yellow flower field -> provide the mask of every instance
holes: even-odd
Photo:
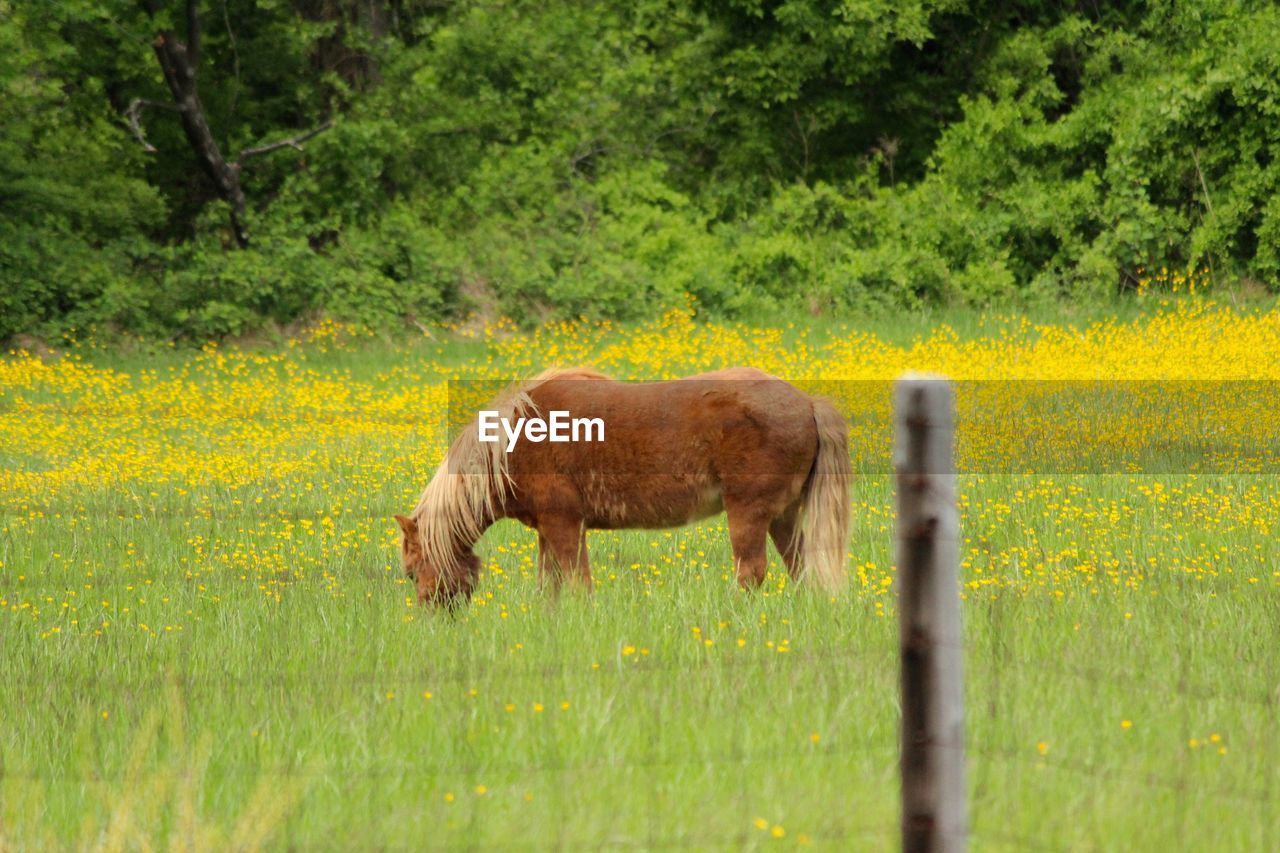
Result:
[[[1280,639],[1280,507],[1274,414],[1280,401],[1280,316],[1190,298],[1164,303],[1131,320],[1072,326],[995,316],[962,333],[943,325],[906,343],[852,327],[708,325],[680,312],[641,326],[583,323],[436,333],[394,345],[333,322],[275,349],[215,347],[143,357],[82,347],[50,358],[16,351],[0,361],[0,644],[0,847],[485,845],[892,848],[896,842],[896,687],[888,382],[907,369],[939,372],[957,380],[971,798],[975,848],[1180,846],[1261,850],[1280,841],[1280,737],[1275,700]],[[735,591],[723,518],[684,530],[591,534],[597,594],[550,603],[536,590],[536,537],[506,521],[479,546],[487,567],[477,599],[455,619],[419,609],[399,572],[394,514],[410,508],[478,394],[551,365],[588,364],[625,379],[667,378],[746,362],[831,396],[849,413],[856,470],[849,593],[829,600],[792,588],[776,570],[759,596]]]

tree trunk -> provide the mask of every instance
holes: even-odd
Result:
[[[201,35],[198,8],[200,0],[186,0],[187,39],[185,44],[170,30],[160,30],[151,42],[173,100],[170,104],[138,98],[133,101],[126,113],[131,130],[147,151],[155,150],[146,139],[140,120],[141,110],[147,107],[162,108],[179,114],[186,137],[202,168],[213,182],[219,194],[231,207],[230,219],[235,240],[240,249],[250,244],[245,222],[247,204],[241,178],[243,165],[251,159],[286,147],[301,151],[301,144],[333,126],[332,120],[327,120],[309,131],[273,142],[243,149],[238,156],[230,160],[223,154],[212,132],[198,94],[197,81]],[[159,0],[142,0],[142,8],[153,16],[159,13]]]
[[[246,200],[240,177],[241,170],[239,163],[229,163],[223,155],[211,131],[197,90],[195,64],[198,57],[188,46],[198,46],[199,25],[192,11],[188,17],[189,32],[187,45],[182,44],[171,31],[161,31],[152,43],[166,81],[178,109],[185,134],[202,167],[213,181],[219,193],[231,206],[231,223],[237,244],[243,249],[249,242],[244,223]]]

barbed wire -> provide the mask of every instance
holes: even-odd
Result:
[[[236,765],[215,767],[217,775],[257,779],[317,779],[337,776],[372,780],[422,774],[461,777],[470,779],[535,775],[572,775],[607,771],[656,770],[697,767],[714,768],[760,764],[801,764],[806,761],[863,760],[878,753],[888,766],[897,762],[897,742],[870,748],[864,745],[856,748],[817,747],[756,752],[741,751],[689,756],[656,755],[599,761],[554,761],[510,762],[478,761],[463,763],[384,762],[374,767],[356,767],[346,763],[329,767]],[[1205,785],[1203,779],[1176,779],[1152,773],[1137,773],[1106,765],[981,746],[934,743],[944,749],[960,748],[987,761],[1014,762],[1035,768],[1057,770],[1138,787],[1232,799],[1270,807],[1277,805],[1269,790],[1251,790],[1215,785]],[[124,782],[128,772],[65,774],[49,769],[15,768],[0,764],[0,780],[39,781],[74,780],[89,783]],[[805,833],[815,839],[827,836],[834,840],[856,834],[889,835],[897,826],[850,826]],[[1027,835],[979,829],[970,830],[970,836],[996,838],[1040,849],[1063,849]],[[719,841],[723,836],[709,835],[658,839],[666,847],[683,841]],[[743,833],[740,838],[751,839],[759,836]],[[597,845],[603,842],[597,839],[583,844]]]
[[[591,761],[476,761],[463,763],[383,762],[374,767],[359,767],[344,763],[321,768],[305,766],[217,765],[215,773],[226,776],[273,779],[351,777],[370,779],[421,774],[474,778],[528,774],[537,775],[568,775],[609,770],[646,770],[697,767],[707,768],[759,764],[799,764],[809,760],[865,759],[878,755],[887,759],[885,767],[897,764],[898,746],[896,742],[870,746],[849,747],[813,746],[761,752],[738,751],[697,755],[655,755]],[[944,749],[960,749],[989,761],[1014,762],[1042,770],[1049,769],[1145,788],[1218,796],[1273,807],[1277,805],[1269,790],[1205,784],[1203,779],[1177,779],[1158,774],[1128,771],[1096,762],[1080,761],[971,744],[957,745],[934,742],[933,746]],[[0,779],[38,780],[71,779],[95,782],[120,781],[127,775],[125,769],[115,774],[101,772],[66,774],[53,769],[38,770],[9,766],[0,764]]]
[[[770,652],[740,652],[727,632],[723,640],[714,640],[712,647],[700,646],[698,655],[672,660],[641,649],[643,641],[637,637],[592,657],[541,664],[527,664],[516,660],[522,650],[516,650],[505,660],[477,656],[472,666],[459,665],[446,668],[399,669],[395,667],[334,674],[257,669],[253,673],[173,671],[140,673],[133,675],[63,672],[46,668],[12,670],[0,662],[0,679],[33,687],[46,683],[53,689],[73,685],[84,688],[109,686],[139,691],[208,685],[216,689],[270,684],[369,685],[419,683],[425,686],[460,685],[497,678],[526,681],[569,680],[610,673],[679,674],[689,672],[759,670],[763,672],[792,671],[805,667],[825,666],[837,671],[835,666],[856,660],[881,666],[897,661],[897,645],[879,647],[851,646],[809,651],[776,641]],[[1023,658],[1007,657],[965,661],[967,679],[971,681],[1007,668],[1029,672],[1043,678],[1051,675],[1111,684],[1203,702],[1222,702],[1280,709],[1280,681],[1275,691],[1249,694],[1236,687],[1221,689],[1180,679],[1174,682],[1145,678],[1135,669],[1100,668],[1064,662],[1059,654]],[[966,650],[966,645],[938,642],[933,645]],[[191,659],[165,661],[169,666],[193,663]],[[758,626],[742,624],[733,626],[741,630]],[[728,655],[712,648],[730,648]]]
[[[358,423],[374,426],[441,427],[441,419],[407,413],[403,415],[382,417],[370,416],[370,411],[362,409],[342,410],[320,410],[300,408],[276,410],[242,411],[203,408],[198,414],[190,411],[167,411],[161,408],[147,409],[131,409],[125,406],[113,407],[63,406],[48,404],[26,404],[0,408],[0,416],[48,414],[72,418],[94,418],[104,420],[135,420],[141,423],[160,421],[192,421],[198,418],[202,425],[215,427],[221,422],[278,422],[316,424],[325,423]],[[463,423],[455,426],[445,425],[449,431],[467,425]]]
[[[219,775],[263,779],[354,777],[372,781],[413,776],[520,777],[530,775],[576,775],[615,771],[660,771],[681,768],[718,768],[839,761],[881,762],[886,768],[897,762],[897,741],[849,746],[829,744],[767,750],[734,749],[697,754],[664,752],[660,745],[661,719],[653,720],[649,754],[585,760],[567,759],[380,762],[367,768],[344,762],[324,767],[308,766],[219,765],[214,772]],[[971,764],[1001,764],[1061,772],[1139,789],[1167,791],[1183,797],[1227,799],[1271,810],[1277,806],[1270,785],[1258,789],[1206,783],[1203,774],[1164,774],[1131,769],[1123,765],[1006,748],[971,741],[965,745],[935,742],[942,749],[965,749]],[[551,845],[559,849],[610,846],[633,846],[648,849],[704,846],[709,844],[744,845],[764,836],[745,832],[736,834],[646,835],[629,840],[616,838],[560,839]],[[124,772],[80,774],[0,764],[0,780],[39,781],[76,780],[84,782],[123,781]],[[725,667],[760,670],[785,665],[782,656],[729,662],[721,659],[671,662],[657,669],[678,674],[704,668]],[[843,825],[805,832],[811,840],[837,842],[859,837],[892,837],[898,829],[894,824],[864,826]],[[969,837],[1008,843],[1023,849],[1065,850],[1051,840],[978,826]],[[842,649],[820,654],[798,654],[785,662],[823,663],[849,658],[850,652],[883,662],[883,651]],[[270,671],[243,678],[273,688],[293,680],[326,683],[321,676]],[[364,674],[371,683],[385,684],[398,679],[440,681],[442,672],[379,671]],[[561,666],[527,668],[523,674],[536,680],[580,674]],[[191,676],[152,675],[152,686],[189,686]],[[209,672],[194,679],[226,687],[227,675]],[[1040,662],[1005,660],[1002,665],[1034,666],[1044,675]],[[327,680],[346,684],[361,682],[349,674]],[[120,686],[138,687],[139,679],[120,679]],[[465,681],[477,674],[476,670],[453,674]],[[645,670],[625,665],[621,671],[642,674]],[[483,676],[493,675],[490,661],[485,661]],[[1074,674],[1091,678],[1095,674],[1085,668]],[[1127,675],[1108,674],[1112,681],[1123,682]],[[1235,699],[1239,697],[1214,693],[1213,699]],[[523,849],[520,841],[498,846]],[[99,678],[84,680],[97,683],[118,680]],[[617,666],[608,666],[605,672],[617,674]],[[970,783],[979,786],[987,783],[981,778]],[[583,668],[582,676],[598,671]],[[532,846],[546,848],[546,840]]]
[[[372,767],[358,767],[343,763],[322,768],[304,766],[217,765],[216,773],[227,776],[257,778],[329,778],[336,774],[371,779],[421,774],[475,778],[484,776],[539,775],[568,775],[606,770],[658,769],[735,766],[757,764],[799,763],[805,760],[828,761],[838,759],[864,758],[878,752],[891,759],[885,766],[890,766],[896,761],[897,747],[895,743],[882,745],[874,750],[863,747],[858,749],[812,746],[799,750],[791,748],[766,752],[748,752],[738,751],[692,756],[654,755],[613,760],[579,761],[536,761],[524,762],[487,760],[461,763],[384,762]],[[38,771],[27,768],[0,767],[0,779],[38,779],[63,778],[64,774],[51,769]],[[75,774],[69,778],[99,782],[123,779],[124,770],[117,774],[95,772]]]
[[[134,691],[152,691],[206,684],[217,689],[298,684],[312,684],[328,688],[344,684],[376,686],[412,682],[428,686],[472,686],[477,679],[484,681],[491,679],[541,681],[598,677],[613,674],[681,674],[711,671],[759,671],[765,673],[794,669],[798,662],[806,665],[829,664],[859,658],[882,665],[887,657],[877,650],[849,649],[820,652],[770,652],[740,659],[708,656],[700,660],[660,661],[642,653],[637,645],[625,653],[621,645],[592,660],[580,659],[566,663],[527,665],[478,657],[472,666],[460,666],[447,669],[382,669],[340,674],[293,672],[257,668],[252,674],[171,672],[141,673],[136,677],[119,675],[63,673],[48,669],[11,671],[8,667],[0,668],[0,679],[7,683],[46,684],[55,689],[109,686]]]
[[[774,652],[735,659],[721,656],[658,663],[651,655],[627,654],[625,664],[618,663],[619,650],[612,650],[593,661],[529,667],[486,660],[471,668],[460,667],[449,670],[376,670],[331,676],[321,673],[262,671],[250,675],[222,672],[166,674],[149,673],[136,676],[90,676],[46,670],[42,672],[0,670],[0,678],[7,683],[23,683],[30,689],[46,683],[51,689],[105,687],[143,692],[178,687],[188,689],[220,689],[278,685],[357,686],[390,686],[412,683],[427,687],[470,686],[475,682],[501,678],[510,681],[567,681],[618,674],[646,675],[751,670],[767,674],[859,659],[883,664],[887,655],[870,652]],[[1213,690],[1202,686],[1134,681],[1124,674],[1096,675],[1060,667],[1052,670],[1046,662],[1027,661],[1006,665],[1031,670],[1042,676],[1053,673],[1147,690],[1162,689],[1167,694],[1202,702],[1218,702],[1280,708],[1280,697],[1265,695],[1243,695],[1235,690]]]

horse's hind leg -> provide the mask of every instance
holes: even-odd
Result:
[[[593,587],[586,545],[585,532],[580,519],[555,516],[551,518],[539,519],[538,525],[539,539],[539,566],[542,581],[550,585],[551,589],[558,590],[564,578],[579,581],[589,590]]]
[[[538,536],[538,584],[540,589],[545,587],[549,584],[554,584],[558,586],[558,568],[551,557],[550,546],[545,536],[539,531]]]
[[[753,589],[759,587],[765,579],[767,564],[766,537],[770,519],[753,506],[735,506],[725,501],[731,542],[735,562],[738,584],[745,589]]]
[[[793,581],[798,581],[803,568],[802,557],[802,546],[800,518],[800,502],[792,504],[779,516],[769,524],[769,533]]]

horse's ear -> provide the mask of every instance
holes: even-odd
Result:
[[[402,515],[397,515],[393,516],[398,523],[403,532],[407,536],[411,536],[417,531],[417,525],[413,519]]]

